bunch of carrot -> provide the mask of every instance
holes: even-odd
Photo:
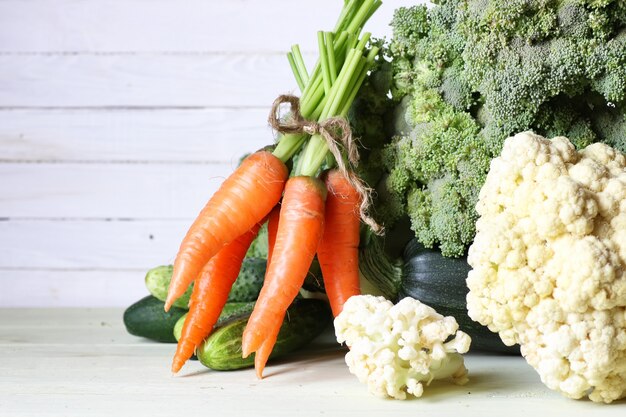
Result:
[[[358,252],[361,196],[342,172],[333,168],[337,162],[329,153],[328,142],[319,134],[294,133],[281,135],[273,152],[259,151],[246,158],[206,204],[184,238],[177,255],[165,308],[169,309],[173,302],[184,293],[190,283],[195,280],[189,311],[172,365],[173,372],[177,372],[192,355],[195,349],[211,332],[226,302],[231,286],[237,277],[247,250],[262,224],[268,222],[269,248],[268,265],[263,287],[243,335],[242,352],[244,357],[254,352],[257,375],[261,377],[288,307],[297,296],[316,253],[320,264],[326,290],[334,315],[338,314],[349,297],[359,293]],[[346,0],[334,31],[318,33],[319,59],[313,70],[308,73],[297,44],[287,55],[301,92],[300,111],[305,119],[321,122],[333,117],[345,117],[378,52],[376,47],[368,49],[369,33],[361,34],[363,25],[381,4],[381,0]],[[300,158],[291,173],[285,164],[297,154]]]

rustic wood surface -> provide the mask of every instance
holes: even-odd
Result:
[[[189,362],[177,376],[170,375],[169,366],[175,345],[155,343],[127,334],[122,323],[122,309],[0,309],[0,415],[14,417],[35,417],[149,416],[153,417],[179,415],[252,416],[460,416],[467,417],[508,416],[599,417],[624,415],[626,405],[624,401],[609,406],[567,399],[547,389],[532,368],[519,357],[467,355],[466,362],[471,380],[465,387],[438,382],[427,388],[422,398],[405,401],[381,400],[369,394],[365,386],[350,374],[343,358],[345,351],[334,342],[332,332],[325,333],[306,350],[272,363],[266,369],[266,379],[258,380],[252,370],[229,372],[210,371],[197,362]]]

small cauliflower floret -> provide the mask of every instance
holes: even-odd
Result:
[[[383,297],[361,295],[351,297],[345,304],[343,310],[335,319],[334,324],[338,342],[347,344],[350,349],[345,358],[351,373],[355,374],[361,382],[366,383],[370,392],[379,397],[386,398],[405,399],[407,394],[421,397],[425,385],[436,379],[449,379],[458,385],[468,382],[467,373],[461,353],[468,352],[471,341],[470,337],[458,329],[458,325],[454,317],[445,317],[439,314],[433,309],[410,297],[405,298],[395,305]]]
[[[520,344],[522,354],[547,386],[571,398],[589,397],[592,401],[608,403],[626,396],[626,157],[607,145],[596,143],[578,152],[566,138],[560,137],[551,140],[526,132],[507,139],[500,157],[493,160],[477,205],[479,216],[475,240],[469,250],[468,261],[472,268],[467,279],[469,290],[467,301],[469,316],[497,332],[507,345]]]

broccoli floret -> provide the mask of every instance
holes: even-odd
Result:
[[[406,212],[410,218],[412,227],[419,240],[428,248],[438,244],[445,256],[459,256],[463,254],[466,246],[471,243],[475,230],[474,224],[476,219],[474,208],[480,187],[487,172],[491,156],[479,134],[480,127],[469,113],[457,110],[443,100],[436,90],[424,90],[419,93],[420,100],[413,100],[416,105],[411,111],[415,127],[409,134],[394,137],[392,143],[386,146],[382,153],[384,165],[390,173],[385,183],[389,194],[399,196],[406,201]],[[398,219],[398,216],[389,216],[384,219],[387,225]],[[393,207],[404,207],[392,198]],[[385,207],[385,214],[396,213]]]
[[[440,0],[428,8],[422,5],[397,10],[391,23],[394,35],[384,50],[392,63],[385,69],[375,70],[371,77],[387,79],[391,96],[382,119],[366,121],[376,126],[371,131],[385,131],[385,138],[368,142],[374,161],[365,167],[385,171],[377,184],[376,212],[387,228],[404,216],[409,216],[415,236],[427,247],[438,246],[446,256],[460,256],[473,239],[476,215],[474,206],[492,157],[499,153],[506,138],[520,131],[531,130],[545,136],[567,136],[578,148],[600,141],[626,152],[626,1],[617,0]],[[369,117],[377,111],[359,111],[359,117]]]
[[[393,53],[398,55],[407,53],[414,50],[418,41],[427,35],[429,29],[428,18],[428,11],[425,5],[419,5],[408,8],[402,7],[395,10],[391,23],[393,30],[393,39],[390,48]]]

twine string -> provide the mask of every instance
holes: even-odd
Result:
[[[332,117],[319,122],[308,120],[303,117],[300,111],[300,101],[298,97],[291,95],[281,95],[273,102],[268,122],[275,131],[284,134],[305,133],[312,136],[317,135],[322,136],[340,171],[360,196],[359,214],[362,221],[368,225],[375,233],[382,234],[383,228],[369,215],[369,210],[372,205],[372,189],[364,183],[355,171],[359,161],[358,147],[354,138],[348,121],[341,117]],[[288,117],[281,118],[280,111],[281,104],[290,104],[291,112]],[[347,158],[344,158],[344,151]]]

